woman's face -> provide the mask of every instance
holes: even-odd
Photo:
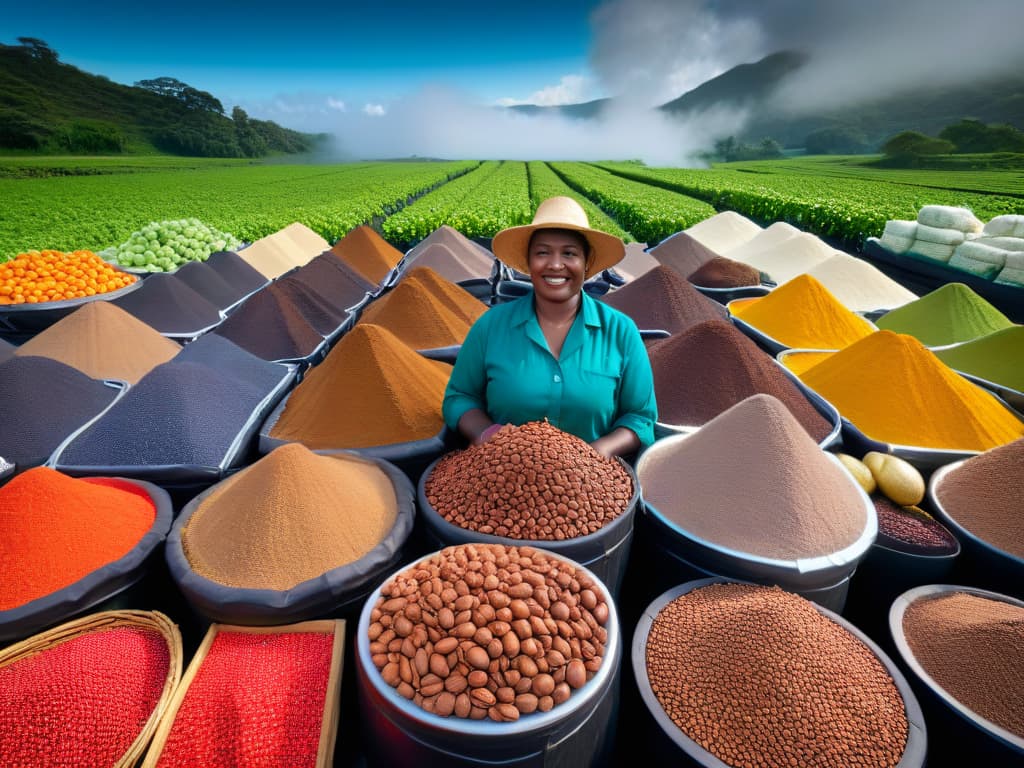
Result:
[[[582,236],[570,231],[542,230],[535,231],[530,241],[528,259],[531,280],[536,296],[549,301],[560,302],[575,298],[581,293],[586,271],[586,241]]]

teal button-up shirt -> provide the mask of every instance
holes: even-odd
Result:
[[[558,360],[551,354],[535,313],[532,294],[491,308],[475,322],[462,345],[448,383],[443,403],[444,422],[454,431],[462,414],[473,408],[481,408],[496,423],[520,424],[546,419],[555,426],[590,443],[620,426],[633,430],[645,447],[654,441],[653,428],[657,415],[652,372],[647,352],[633,319],[583,292],[581,309],[568,333]]]

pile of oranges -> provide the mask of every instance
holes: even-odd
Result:
[[[117,290],[135,282],[137,277],[119,270],[90,250],[79,250],[69,253],[53,250],[24,252],[8,262],[0,264],[0,305],[29,304],[58,301],[97,295]]]

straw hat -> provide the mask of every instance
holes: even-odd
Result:
[[[540,202],[531,224],[504,229],[495,235],[492,242],[492,251],[503,263],[524,274],[529,274],[528,257],[529,242],[533,232],[540,229],[555,228],[572,230],[581,233],[589,243],[590,251],[585,278],[589,278],[619,262],[625,255],[624,242],[618,237],[590,228],[586,213],[576,200],[565,196],[555,196]]]

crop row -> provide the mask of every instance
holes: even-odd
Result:
[[[629,243],[635,239],[585,196],[568,186],[545,162],[532,161],[527,164],[531,200],[535,209],[545,199],[556,196],[568,196],[578,201],[587,213],[589,224],[594,228],[617,236]]]
[[[930,203],[970,208],[982,220],[1006,213],[1024,214],[1024,200],[1005,196],[980,194],[869,180],[828,178],[824,176],[757,174],[719,168],[708,170],[647,168],[634,163],[599,163],[599,167],[623,177],[703,199],[718,209],[729,209],[763,222],[786,221],[806,231],[836,240],[849,249],[858,250],[868,236],[880,236],[887,219],[915,219],[920,208]]]
[[[469,238],[490,237],[502,228],[528,222],[532,213],[525,163],[488,161],[475,170],[437,189],[387,219],[382,226],[383,235],[390,242],[404,248],[416,243],[443,225],[448,225]]]
[[[820,176],[842,179],[857,179],[948,190],[1024,197],[1024,171],[1017,169],[986,170],[958,169],[954,172],[947,170],[884,168],[870,164],[879,156],[816,156],[771,160],[732,162],[715,169],[762,174]]]
[[[0,221],[0,260],[31,249],[99,250],[122,243],[133,232],[153,221],[191,217],[250,242],[299,221],[333,243],[355,226],[386,217],[430,189],[480,165],[478,161],[455,162],[413,162],[336,165],[269,165],[208,168],[43,178],[0,178],[0,196],[4,209]]]
[[[638,240],[653,244],[715,214],[715,209],[702,200],[655,186],[649,182],[629,180],[592,165],[574,162],[557,162],[550,165],[568,185],[590,198],[611,215]]]

